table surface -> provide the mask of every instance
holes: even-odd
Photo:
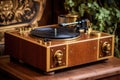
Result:
[[[110,76],[118,74],[120,74],[120,59],[119,59],[115,57],[109,59],[105,61],[96,62],[84,65],[82,65],[74,67],[64,69],[57,71],[56,72],[54,75],[46,75],[41,72],[41,71],[34,68],[30,66],[23,64],[12,62],[10,62],[10,60],[9,56],[3,56],[1,57],[0,58],[0,69],[1,69],[10,74],[20,79],[25,80],[79,80],[77,79],[81,80],[92,79],[92,80],[101,78]]]

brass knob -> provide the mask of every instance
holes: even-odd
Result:
[[[55,62],[58,66],[62,65],[63,53],[61,50],[57,50],[54,55],[54,58]]]
[[[102,46],[102,52],[108,54],[109,54],[111,49],[111,45],[107,42],[104,42]]]

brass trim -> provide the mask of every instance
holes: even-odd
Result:
[[[66,65],[67,67],[69,63],[68,60],[68,55],[69,45],[67,43],[66,48]]]
[[[49,72],[50,70],[50,48],[47,48],[46,59],[46,71]]]
[[[57,67],[52,69],[48,69],[50,70],[46,72],[57,70],[62,69],[68,67],[66,66],[60,66],[62,67]]]
[[[100,58],[97,60],[109,59],[107,58],[112,58],[114,56],[107,56],[105,57]]]
[[[100,50],[99,52],[100,44],[100,39],[101,39],[99,35],[98,37],[98,43],[97,54],[97,60],[99,60],[99,54]]]
[[[114,45],[115,39],[115,35],[112,35],[112,56],[114,56],[114,49],[115,43]]]

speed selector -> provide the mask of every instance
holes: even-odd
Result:
[[[102,52],[106,54],[109,54],[111,49],[111,44],[107,42],[104,42],[102,46]]]

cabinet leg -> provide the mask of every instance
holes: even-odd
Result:
[[[44,72],[44,74],[49,75],[54,75],[56,73],[53,71],[49,72]]]

